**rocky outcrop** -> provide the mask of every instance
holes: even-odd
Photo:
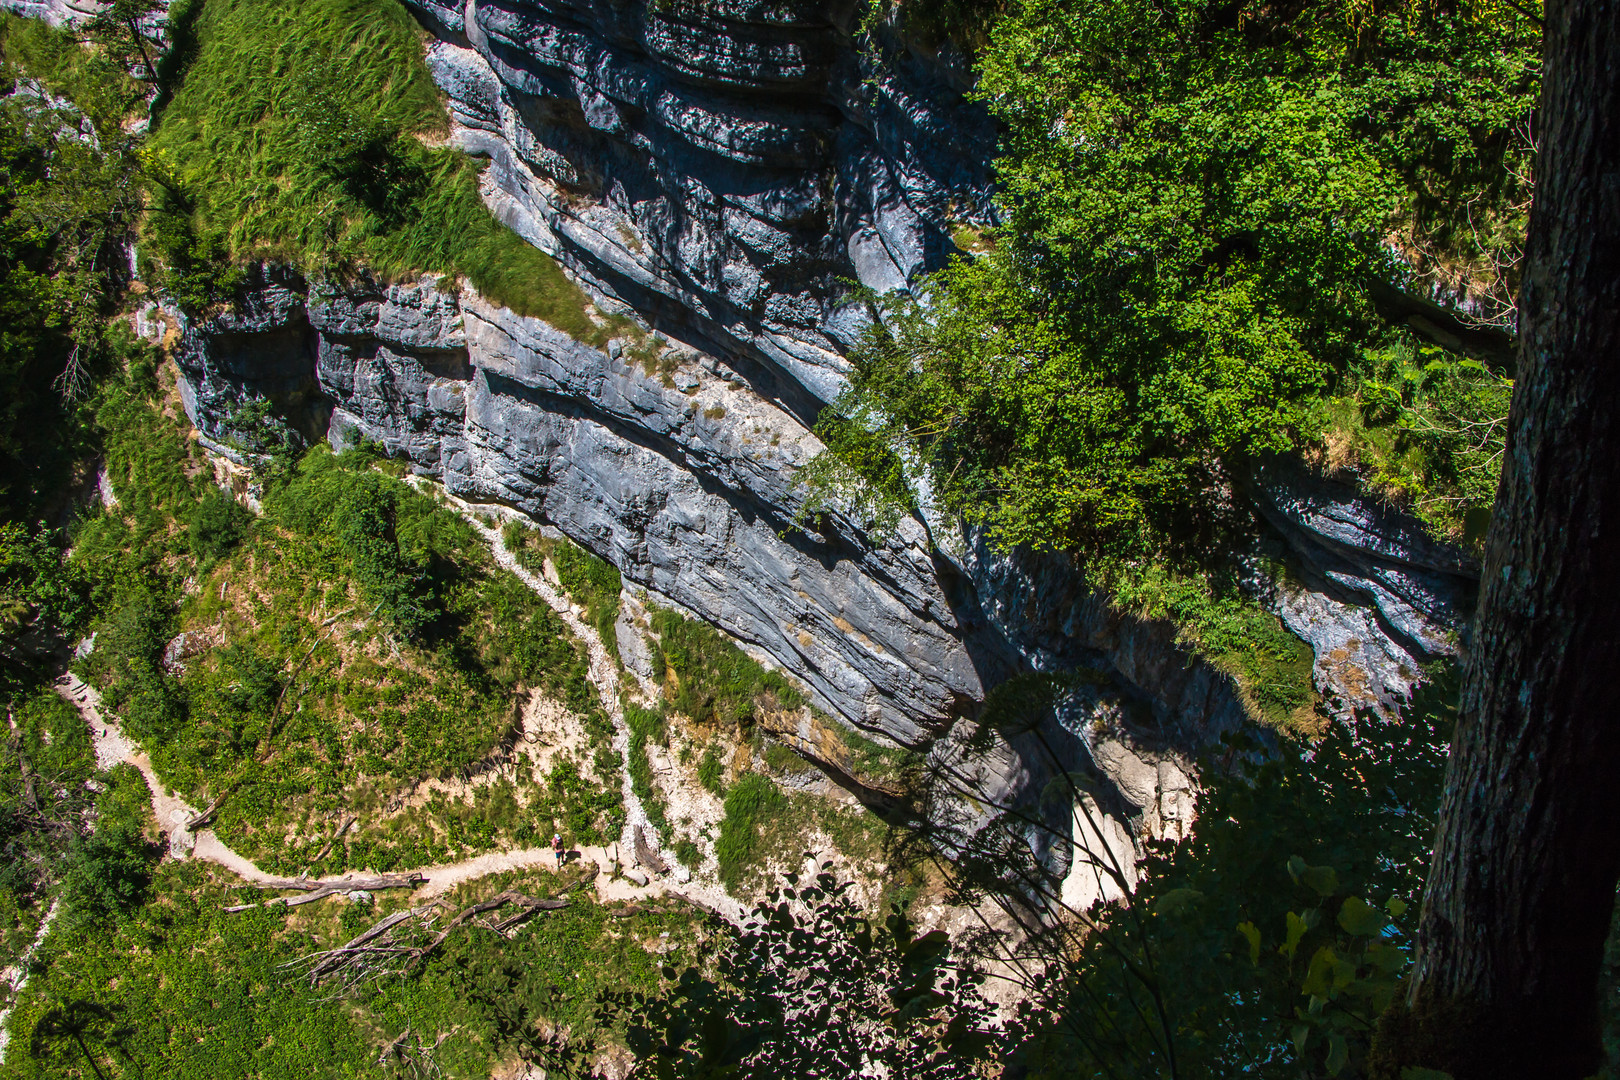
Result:
[[[749,0],[625,4],[594,0],[406,0],[439,39],[429,48],[429,66],[450,100],[453,143],[493,161],[484,178],[486,199],[502,221],[571,268],[590,288],[639,312],[655,326],[728,358],[735,370],[806,419],[841,388],[845,353],[864,325],[864,310],[846,302],[847,278],[881,291],[902,287],[953,250],[951,226],[988,219],[994,131],[984,111],[963,101],[968,65],[884,28],[863,42],[852,35],[863,4]]]
[[[961,102],[958,67],[886,30],[872,49],[851,40],[852,6],[726,0],[699,5],[540,0],[408,0],[435,35],[428,57],[451,102],[454,141],[491,159],[483,194],[502,220],[565,264],[605,311],[634,313],[641,329],[598,348],[503,308],[454,281],[305,283],[286,271],[266,270],[237,311],[177,323],[186,410],[210,443],[234,454],[253,449],[265,401],[306,438],[368,438],[470,502],[501,503],[555,527],[618,567],[628,587],[715,624],[761,660],[791,672],[829,714],[914,747],[938,740],[1002,681],[1019,672],[1092,669],[1098,689],[1053,712],[1054,764],[1011,742],[992,772],[1007,800],[1038,798],[1058,775],[1096,779],[1081,819],[1061,807],[1051,831],[1113,850],[1121,837],[1179,835],[1190,818],[1196,752],[1249,721],[1227,677],[1179,647],[1173,627],[1120,617],[1059,555],[1002,554],[955,522],[908,520],[881,542],[836,513],[801,528],[795,472],[821,449],[808,424],[842,384],[845,352],[862,325],[840,279],[895,289],[941,261],[954,222],[985,220],[991,138],[984,116]],[[1274,608],[1316,649],[1318,685],[1343,709],[1393,710],[1411,689],[1421,661],[1449,649],[1465,615],[1468,567],[1396,515],[1280,466],[1252,485],[1299,579],[1273,596]],[[620,625],[621,653],[633,669],[642,657],[632,619]],[[1072,843],[1056,844],[1049,865],[1073,868]]]
[[[1255,506],[1285,542],[1291,576],[1270,586],[1271,605],[1289,628],[1313,647],[1317,687],[1338,714],[1367,710],[1386,717],[1394,716],[1420,680],[1424,663],[1456,654],[1470,616],[1479,573],[1478,562],[1457,547],[1434,540],[1415,519],[1362,495],[1351,483],[1319,476],[1296,461],[1278,459],[1259,468],[1252,485]]]
[[[72,25],[91,18],[102,11],[108,5],[98,0],[0,0],[0,8],[21,16],[40,19],[54,26]]]
[[[430,277],[412,284],[303,287],[289,274],[269,272],[238,311],[183,324],[177,353],[184,406],[206,439],[229,450],[264,436],[240,430],[246,402],[265,399],[303,425],[324,415],[333,441],[359,436],[381,444],[468,501],[502,503],[549,523],[618,566],[628,583],[711,622],[805,682],[823,708],[914,744],[984,692],[965,625],[941,586],[923,529],[911,521],[886,545],[867,544],[847,522],[818,535],[793,525],[802,497],[792,475],[820,446],[793,413],[753,389],[720,359],[668,341],[663,362],[642,364],[611,343],[601,351]]]
[[[838,515],[819,517],[819,533],[794,524],[804,496],[793,475],[821,446],[792,410],[762,393],[723,359],[665,336],[639,347],[637,360],[617,340],[597,349],[443,280],[306,285],[289,272],[268,270],[239,309],[191,323],[175,312],[183,402],[206,440],[237,452],[264,436],[241,427],[260,400],[338,443],[357,436],[376,442],[468,501],[514,506],[616,564],[629,588],[716,624],[764,662],[793,673],[825,711],[913,747],[949,732],[996,685],[1017,672],[1093,670],[1100,690],[1068,700],[1057,713],[1061,761],[1038,761],[1029,747],[1010,744],[995,772],[994,794],[1011,802],[1039,796],[1056,775],[1091,774],[1099,785],[1075,829],[1104,838],[1122,826],[1135,838],[1180,834],[1190,816],[1196,753],[1249,722],[1227,678],[1177,645],[1174,627],[1121,616],[1059,554],[999,553],[979,533],[908,519],[882,543]],[[1448,648],[1465,610],[1468,563],[1424,538],[1411,522],[1304,474],[1278,468],[1261,485],[1301,581],[1280,592],[1279,609],[1316,648],[1323,690],[1365,705],[1394,707],[1411,687],[1421,658]],[[621,651],[634,671],[640,653],[632,620],[620,629]],[[1051,865],[1072,864],[1060,849]]]

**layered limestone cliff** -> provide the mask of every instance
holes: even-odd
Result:
[[[927,50],[886,30],[860,42],[852,35],[863,4],[745,0],[626,4],[584,0],[407,0],[438,38],[429,48],[429,65],[451,101],[452,143],[491,160],[484,191],[497,216],[543,250],[557,256],[595,290],[626,303],[654,326],[730,359],[738,373],[806,419],[840,390],[844,353],[865,324],[863,310],[846,302],[851,279],[881,292],[905,286],[918,272],[938,266],[950,250],[952,226],[987,220],[994,131],[985,113],[961,99],[969,71],[962,58]]]
[[[872,45],[854,35],[854,3],[408,0],[433,36],[428,58],[450,101],[455,143],[490,160],[483,195],[502,220],[563,263],[606,311],[634,314],[643,330],[598,348],[499,307],[454,280],[312,282],[268,267],[236,310],[180,324],[179,362],[188,413],[211,444],[233,453],[252,403],[266,400],[307,438],[365,436],[466,500],[514,506],[616,564],[630,589],[714,623],[763,661],[791,672],[828,713],[913,747],[938,742],[999,683],[1017,672],[1089,669],[1097,678],[1053,714],[1057,763],[1014,744],[1002,748],[985,782],[1009,801],[1037,798],[1056,774],[1084,773],[1097,779],[1072,827],[1080,846],[1183,833],[1191,816],[1197,750],[1249,722],[1228,678],[1179,647],[1173,627],[1120,617],[1059,555],[1002,554],[959,524],[909,520],[881,543],[838,514],[817,517],[817,533],[794,524],[804,496],[793,476],[820,448],[808,425],[839,389],[864,310],[847,302],[848,281],[900,289],[950,253],[953,228],[986,221],[994,134],[983,114],[962,100],[963,65],[886,29]],[[1466,614],[1471,567],[1405,519],[1301,470],[1273,465],[1250,485],[1297,577],[1273,589],[1272,606],[1316,650],[1318,686],[1336,709],[1392,712],[1411,689],[1425,660],[1451,651]],[[1067,851],[1055,851],[1050,865],[1076,874]]]

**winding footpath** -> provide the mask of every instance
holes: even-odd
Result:
[[[514,513],[505,508],[473,505],[445,496],[490,545],[497,566],[510,571],[547,603],[588,650],[588,673],[614,728],[613,746],[621,754],[621,784],[627,820],[614,850],[593,845],[578,849],[581,860],[593,861],[601,871],[595,880],[599,901],[624,901],[666,896],[686,901],[738,923],[745,909],[719,886],[692,880],[683,867],[674,881],[652,878],[643,886],[611,871],[634,860],[620,855],[633,852],[634,829],[641,826],[648,841],[656,845],[657,835],[632,787],[629,771],[629,733],[620,699],[617,667],[594,628],[581,621],[573,605],[546,581],[523,568],[505,545],[499,530],[484,523],[483,516],[507,517]],[[150,790],[154,816],[165,837],[171,858],[207,861],[227,869],[247,883],[266,884],[287,879],[282,875],[268,874],[224,843],[210,827],[193,832],[188,826],[200,811],[166,788],[154,771],[150,758],[126,735],[117,719],[102,710],[99,692],[69,673],[57,681],[57,691],[73,703],[90,726],[99,768],[108,769],[125,762],[140,770]],[[424,900],[446,893],[460,884],[497,873],[531,869],[557,870],[555,855],[548,846],[485,853],[457,862],[390,871],[402,875],[419,875],[425,879],[412,896]],[[340,885],[355,874],[310,879],[320,885]]]
[[[505,544],[499,529],[484,523],[487,516],[501,520],[515,514],[504,507],[475,505],[444,495],[490,546],[496,565],[511,572],[547,603],[588,651],[588,674],[614,727],[613,747],[621,754],[621,786],[627,821],[614,850],[593,846],[579,849],[580,858],[598,865],[595,886],[599,902],[628,901],[666,896],[688,902],[738,924],[746,910],[720,886],[692,880],[685,868],[677,868],[674,882],[652,877],[645,886],[613,873],[624,861],[619,852],[634,852],[634,830],[639,826],[648,842],[658,845],[658,837],[633,789],[629,769],[629,733],[620,698],[618,669],[596,630],[583,622],[574,606],[548,582],[523,567]],[[154,817],[175,860],[194,859],[216,864],[249,884],[262,885],[286,880],[284,876],[268,874],[224,843],[211,828],[190,830],[200,812],[160,782],[149,757],[127,735],[116,718],[103,711],[99,693],[70,672],[59,679],[55,689],[76,707],[90,728],[98,767],[104,770],[128,763],[140,771],[149,789]],[[419,875],[424,879],[412,895],[415,902],[435,898],[468,881],[513,870],[558,870],[551,848],[526,848],[486,853],[456,862],[395,871],[399,875]],[[11,1038],[8,1023],[13,1003],[27,985],[30,961],[48,934],[60,908],[60,900],[51,906],[35,937],[16,964],[0,972],[0,979],[11,992],[11,1000],[0,1012],[0,1061]],[[340,885],[356,876],[352,873],[312,879],[318,885]],[[656,696],[657,688],[644,678],[639,686],[646,696]]]

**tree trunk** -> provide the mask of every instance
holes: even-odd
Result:
[[[1519,308],[1521,349],[1504,470],[1488,540],[1483,581],[1407,1005],[1385,1017],[1373,1058],[1387,1071],[1412,1064],[1447,1070],[1460,1080],[1484,1077],[1584,1077],[1596,1072],[1600,1056],[1597,981],[1620,869],[1620,714],[1615,687],[1620,676],[1620,0],[1550,0],[1547,7],[1538,176]]]

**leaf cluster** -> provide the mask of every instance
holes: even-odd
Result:
[[[1358,380],[1366,356],[1408,340],[1373,304],[1373,285],[1434,291],[1432,266],[1484,261],[1510,267],[1522,229],[1530,150],[1522,134],[1536,95],[1538,24],[1507,7],[1310,3],[1287,8],[1188,0],[1140,0],[1110,5],[1034,0],[1000,17],[980,58],[979,93],[1005,127],[999,163],[1002,223],[988,252],[955,262],[904,299],[873,304],[871,333],[856,357],[851,389],[817,428],[839,461],[824,468],[829,486],[860,489],[890,516],[911,511],[913,489],[988,526],[1000,543],[1134,555],[1217,547],[1234,475],[1249,458],[1311,446],[1315,403]],[[1437,446],[1424,481],[1443,484],[1449,450]]]

